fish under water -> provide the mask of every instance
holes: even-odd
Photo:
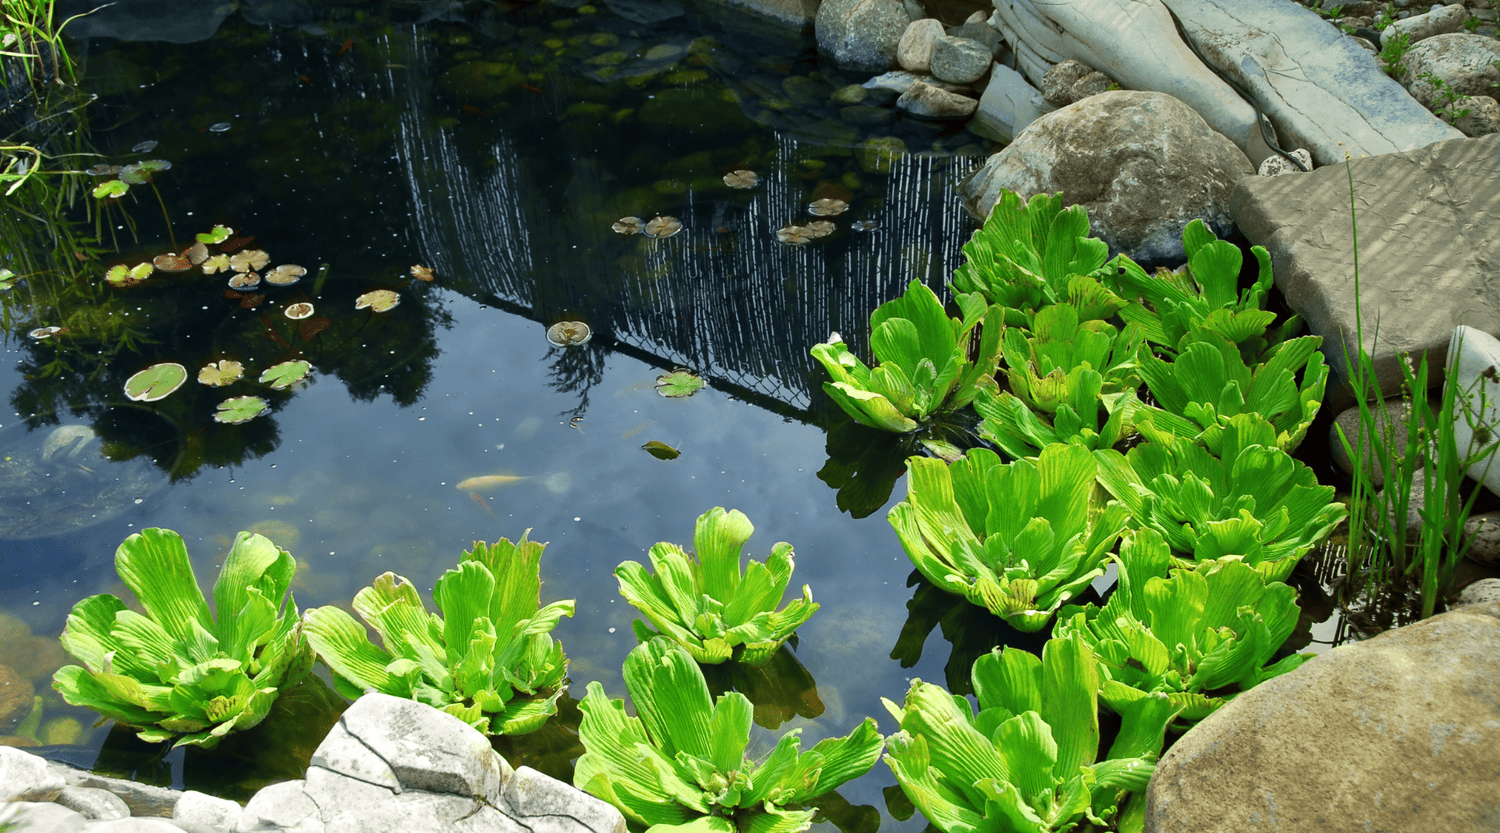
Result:
[[[459,482],[455,487],[459,490],[473,492],[479,492],[490,491],[499,487],[530,479],[530,476],[523,476],[499,474],[493,474],[468,478]]]

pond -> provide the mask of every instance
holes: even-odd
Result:
[[[127,596],[111,561],[119,541],[143,527],[173,528],[185,537],[201,583],[209,583],[237,530],[260,530],[298,557],[297,605],[343,604],[385,570],[408,577],[424,594],[475,540],[545,540],[543,602],[576,597],[577,613],[558,627],[576,697],[591,679],[623,698],[620,670],[637,612],[620,597],[612,570],[662,540],[689,545],[695,517],[715,506],[741,509],[757,527],[746,554],[762,560],[778,540],[795,545],[794,587],[806,582],[822,609],[762,678],[734,683],[755,693],[763,726],[803,729],[804,745],[852,730],[867,714],[889,724],[880,698],[900,699],[913,676],[963,686],[972,657],[1010,634],[971,606],[920,584],[884,517],[904,453],[888,437],[850,425],[823,397],[808,349],[835,330],[861,341],[872,309],[916,278],[940,288],[974,226],[958,211],[954,188],[987,148],[966,131],[916,121],[853,127],[831,93],[854,82],[818,68],[813,54],[734,52],[690,14],[647,25],[597,9],[552,4],[455,21],[283,7],[226,14],[212,37],[176,43],[164,19],[161,40],[81,40],[91,146],[113,165],[160,158],[172,164],[105,211],[104,248],[96,268],[142,262],[222,223],[273,259],[309,269],[299,285],[268,289],[257,308],[226,297],[225,275],[192,270],[98,296],[109,320],[43,341],[12,339],[0,376],[13,408],[4,429],[34,442],[61,425],[93,425],[117,451],[132,437],[170,474],[97,524],[36,529],[0,544],[0,607],[39,636],[56,637],[72,604],[93,593]],[[53,752],[76,763],[237,797],[285,774],[259,770],[235,749],[166,756],[104,726],[84,730]],[[191,371],[226,358],[244,363],[247,379],[221,391],[192,382],[172,398],[144,407],[124,399],[124,379],[155,362],[178,362]],[[847,826],[919,829],[920,817],[896,822],[882,794],[896,782],[883,765],[842,789]],[[779,243],[778,229],[817,220],[807,206],[823,197],[848,203],[832,234],[801,246]],[[270,395],[252,379],[274,362],[300,357],[312,363],[310,383]],[[209,419],[224,397],[265,394],[270,411],[237,427]],[[630,215],[679,217],[683,231],[671,237],[621,236],[611,224]],[[654,390],[658,377],[681,366],[708,381],[691,398],[666,398]],[[563,319],[587,322],[594,336],[582,346],[549,345],[546,328]],[[387,314],[354,309],[358,294],[393,288],[402,302]],[[857,146],[871,137],[897,137],[912,153],[884,161]],[[282,310],[303,300],[327,323],[309,337]],[[93,720],[46,690],[45,719]],[[105,361],[92,355],[99,339],[137,339]],[[756,172],[755,188],[733,189],[722,178],[736,169]],[[681,452],[661,461],[642,447],[653,440]],[[460,491],[462,480],[493,475],[485,490]],[[412,265],[432,268],[432,285],[410,279]],[[556,757],[537,764],[567,778]]]

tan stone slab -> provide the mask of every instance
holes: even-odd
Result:
[[[1401,375],[1397,359],[1399,353],[1424,354],[1440,370],[1454,326],[1463,324],[1500,335],[1500,134],[1439,142],[1416,150],[1351,160],[1348,174],[1343,164],[1275,177],[1247,177],[1238,182],[1230,198],[1230,214],[1251,243],[1266,246],[1272,257],[1276,282],[1290,306],[1304,317],[1312,333],[1325,337],[1323,350],[1334,373],[1347,383],[1349,377],[1344,350],[1357,357],[1355,301],[1354,238],[1350,222],[1350,172],[1357,210],[1364,345],[1374,359],[1378,378],[1387,396],[1398,392]],[[1433,373],[1432,384],[1440,383],[1441,373]]]

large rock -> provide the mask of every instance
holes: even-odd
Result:
[[[1020,69],[1037,86],[1051,65],[1073,58],[1101,71],[1128,89],[1166,93],[1185,102],[1216,130],[1231,139],[1256,165],[1271,152],[1262,139],[1255,110],[1193,54],[1177,33],[1171,14],[1160,0],[995,0],[996,13],[990,20],[1016,54]]]
[[[1029,125],[1042,115],[1055,109],[1044,98],[1041,92],[1026,81],[1020,73],[999,63],[993,63],[991,70],[991,76],[968,128],[973,133],[1007,145]]]
[[[1242,694],[1191,729],[1161,757],[1146,792],[1145,829],[1149,833],[1237,833],[1259,829],[1289,833],[1378,830],[1387,833],[1496,831],[1496,796],[1500,796],[1500,603],[1467,606],[1365,641],[1337,648]]]
[[[1429,12],[1394,21],[1384,37],[1400,34],[1405,34],[1414,43],[1439,35],[1458,32],[1470,15],[1463,4],[1453,4],[1435,8]]]
[[[923,118],[941,120],[965,120],[974,113],[978,104],[976,99],[950,92],[923,82],[917,82],[910,87],[897,99],[896,108],[911,115]]]
[[[1464,457],[1477,457],[1494,444],[1500,431],[1500,340],[1486,332],[1462,325],[1454,329],[1449,346],[1449,355],[1456,355],[1452,371],[1443,384],[1455,386],[1454,438],[1457,451]],[[1495,455],[1491,454],[1473,462],[1466,472],[1469,477],[1484,484],[1493,493],[1500,494],[1500,465],[1495,465]]]
[[[957,84],[970,84],[982,78],[989,69],[993,56],[992,51],[981,42],[959,37],[944,35],[934,40],[930,64],[932,74],[941,80]]]
[[[1500,333],[1500,297],[1496,274],[1500,254],[1500,166],[1500,135],[1445,141],[1423,149],[1350,161],[1358,207],[1359,253],[1365,347],[1373,356],[1377,379],[1388,394],[1398,392],[1401,378],[1397,355],[1426,352],[1433,367],[1443,368],[1453,327],[1463,323],[1490,333]],[[1232,218],[1251,243],[1266,246],[1272,256],[1276,281],[1288,303],[1324,341],[1322,349],[1333,370],[1346,382],[1349,377],[1345,356],[1357,357],[1352,231],[1349,224],[1350,184],[1342,165],[1293,176],[1241,179],[1230,199]]]
[[[710,30],[725,43],[741,51],[756,54],[768,49],[783,50],[791,46],[796,53],[811,43],[818,0],[693,0],[692,4],[700,22],[707,23]]]
[[[1272,122],[1281,148],[1307,148],[1319,165],[1342,163],[1346,154],[1357,157],[1410,150],[1463,135],[1414,102],[1398,83],[1386,76],[1377,57],[1310,10],[1286,0],[1162,0],[1180,20],[1184,30],[1210,65],[1247,90],[1257,106]]]
[[[935,39],[944,35],[945,30],[941,22],[933,17],[910,22],[898,44],[898,61],[903,70],[925,73],[930,70],[934,43]]]
[[[901,0],[823,0],[818,9],[815,21],[816,37],[819,48],[830,55],[840,67],[847,70],[880,72],[890,68],[896,59],[897,46],[911,20]]]
[[[0,747],[0,804],[13,801],[34,802],[49,802],[57,798],[66,784],[62,776],[48,767],[45,760],[12,747]]]
[[[1402,58],[1401,65],[1405,72],[1403,78],[1413,98],[1430,108],[1437,108],[1455,103],[1445,99],[1445,88],[1454,95],[1491,96],[1500,82],[1500,68],[1495,65],[1500,59],[1500,42],[1483,36],[1463,33],[1438,35],[1416,44]]]
[[[1170,96],[1153,92],[1115,91],[1097,95],[1040,117],[960,187],[967,208],[978,218],[986,218],[1004,188],[1028,198],[1034,194],[1062,192],[1064,205],[1084,205],[1094,233],[1109,244],[1113,253],[1122,251],[1143,262],[1159,263],[1182,260],[1181,232],[1193,219],[1202,219],[1222,235],[1229,232],[1228,196],[1237,179],[1255,173],[1248,159],[1227,138],[1211,129],[1190,107]]]

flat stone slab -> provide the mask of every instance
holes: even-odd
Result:
[[[1346,158],[1408,151],[1448,139],[1462,138],[1462,133],[1433,115],[1384,72],[1377,57],[1310,10],[1289,0],[1160,0],[1176,15],[1185,33],[1212,67],[1244,87],[1275,127],[1282,149],[1308,148],[1318,165],[1336,165]]]
[[[1357,210],[1364,345],[1374,358],[1377,378],[1387,395],[1398,393],[1401,375],[1397,362],[1399,353],[1425,354],[1436,370],[1445,365],[1449,340],[1455,326],[1463,325],[1500,335],[1500,180],[1500,133],[1484,137],[1449,140],[1420,149],[1350,161]],[[1355,302],[1354,238],[1350,225],[1350,183],[1343,165],[1302,173],[1240,179],[1229,199],[1232,218],[1251,243],[1265,246],[1271,254],[1277,283],[1291,308],[1303,316],[1313,333],[1324,337],[1323,351],[1333,371],[1347,384],[1349,372],[1344,353],[1357,358]]]

